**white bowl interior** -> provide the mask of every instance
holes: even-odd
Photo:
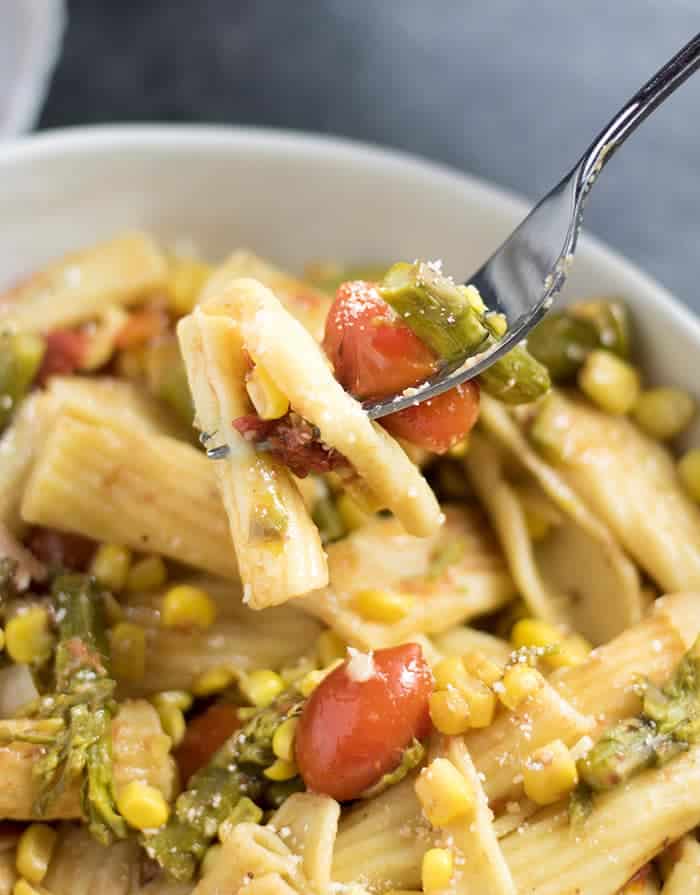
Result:
[[[207,257],[218,258],[243,245],[297,270],[309,258],[329,258],[377,262],[414,257],[442,258],[446,269],[464,278],[496,247],[527,211],[525,203],[485,183],[417,159],[344,141],[254,129],[138,127],[75,130],[32,138],[0,148],[0,284],[8,283],[58,255],[127,228],[145,228],[170,243],[183,239],[193,240]],[[650,381],[681,386],[698,394],[694,363],[700,352],[700,323],[655,282],[596,242],[584,236],[563,298],[613,294],[626,298],[632,308],[640,354]],[[690,438],[700,444],[700,425]]]

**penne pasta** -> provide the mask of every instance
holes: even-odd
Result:
[[[138,844],[134,839],[126,840],[107,847],[99,843],[81,826],[65,824],[59,828],[57,841],[43,885],[53,895],[102,895],[131,895],[140,891],[141,863]]]
[[[333,851],[340,813],[340,805],[334,800],[326,796],[309,793],[293,794],[275,813],[268,824],[269,829],[275,830],[296,855],[301,857],[301,870],[315,892],[327,893],[331,882],[331,870]]]
[[[679,842],[673,844],[667,851],[667,861],[670,865],[661,890],[662,895],[698,895],[700,891],[700,846],[694,834],[684,836]]]
[[[85,251],[66,256],[0,296],[0,327],[24,331],[45,332],[55,328],[75,325],[89,320],[110,305],[132,305],[166,286],[167,264],[162,253],[150,237],[140,233],[128,233]]]

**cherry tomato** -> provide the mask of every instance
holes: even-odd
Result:
[[[184,738],[174,753],[180,772],[182,781],[185,785],[196,771],[205,765],[213,755],[241,725],[236,706],[226,703],[216,703],[188,722]]]
[[[381,297],[373,284],[362,281],[354,281],[341,284],[327,316],[323,347],[333,365],[336,377],[346,390],[359,399],[378,398],[398,392],[409,386],[417,385],[436,371],[436,356],[398,317],[393,310]]]
[[[402,438],[421,448],[438,454],[443,453],[463,439],[475,424],[478,417],[480,404],[480,389],[477,382],[469,381],[450,390],[437,397],[385,417],[381,422],[392,435]]]
[[[37,378],[38,382],[42,385],[51,375],[60,374],[71,374],[81,367],[87,345],[87,335],[80,330],[64,329],[58,329],[50,332],[46,335],[46,349]]]
[[[295,737],[296,760],[303,780],[310,790],[326,794],[340,801],[356,798],[399,764],[404,750],[416,738],[423,739],[430,731],[428,699],[432,689],[432,676],[418,644],[407,644],[375,652],[373,656],[374,672],[367,680],[355,680],[349,676],[347,661],[326,677],[311,695],[302,713]]]
[[[32,530],[27,541],[27,545],[31,551],[41,562],[50,567],[58,567],[77,571],[86,570],[95,552],[96,546],[95,542],[80,535],[48,528],[39,527]]]

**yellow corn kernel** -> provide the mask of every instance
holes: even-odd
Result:
[[[121,591],[125,585],[131,562],[131,553],[129,549],[115,544],[101,544],[98,549],[91,563],[90,571],[101,585],[115,592]]]
[[[167,822],[170,812],[168,804],[160,791],[156,788],[142,781],[134,780],[124,786],[118,791],[116,800],[119,811],[126,821],[133,827],[140,830],[157,829]]]
[[[507,668],[500,684],[494,685],[494,689],[497,689],[499,699],[508,709],[515,710],[526,700],[539,691],[545,682],[542,675],[535,669],[525,664],[517,664]]]
[[[668,440],[677,436],[688,427],[695,413],[696,408],[695,401],[687,392],[677,388],[661,387],[644,391],[639,397],[632,413],[635,420],[644,431],[652,437],[661,440]]]
[[[163,597],[161,609],[161,616],[162,624],[167,627],[199,627],[205,629],[212,625],[216,617],[216,605],[209,595],[203,589],[188,585],[178,585],[169,589]]]
[[[344,659],[339,658],[322,669],[310,671],[296,682],[296,687],[303,697],[308,698],[315,689],[327,676],[344,662]]]
[[[264,770],[264,775],[269,779],[276,782],[283,782],[291,779],[298,775],[298,770],[295,762],[277,758],[273,764]]]
[[[46,824],[35,823],[30,825],[22,834],[17,845],[16,858],[16,868],[18,873],[28,881],[32,883],[40,883],[46,875],[57,837],[56,831]]]
[[[557,649],[550,653],[545,654],[542,658],[544,663],[549,667],[553,669],[564,667],[568,667],[580,664],[586,660],[592,649],[591,644],[579,635],[572,635],[559,643]]]
[[[349,532],[359,529],[367,523],[369,516],[350,495],[346,493],[341,493],[336,500],[336,507],[346,529]]]
[[[346,655],[347,645],[332,629],[326,629],[318,636],[317,647],[319,660],[322,666],[328,665],[339,658],[344,659]]]
[[[475,650],[463,656],[463,663],[468,673],[472,675],[486,685],[491,686],[503,677],[504,670],[502,666],[479,650]]]
[[[119,622],[111,628],[109,633],[112,670],[117,679],[137,683],[143,679],[145,673],[146,657],[146,632],[141,626],[128,622]]]
[[[188,711],[191,707],[193,702],[193,698],[191,694],[183,690],[169,690],[159,692],[153,697],[154,705],[158,702],[164,704],[172,705],[184,712]]]
[[[276,757],[288,762],[294,762],[294,741],[299,718],[289,718],[277,727],[272,738],[272,749]]]
[[[425,852],[422,862],[421,873],[423,893],[434,893],[448,888],[454,869],[454,862],[452,854],[449,850],[442,848],[431,848]]]
[[[201,876],[204,877],[209,873],[217,862],[218,862],[223,851],[223,846],[220,844],[216,844],[209,847],[205,853],[201,863],[200,870]]]
[[[447,450],[447,456],[454,459],[461,459],[465,457],[468,452],[469,446],[469,437],[468,435]]]
[[[168,286],[169,302],[171,308],[178,316],[184,316],[192,311],[203,287],[211,272],[210,266],[193,258],[176,258],[171,263]]]
[[[151,555],[134,562],[127,575],[125,589],[130,593],[156,591],[165,584],[167,577],[167,569],[161,556]]]
[[[511,632],[511,644],[517,649],[532,647],[548,648],[561,643],[564,638],[563,634],[554,626],[541,620],[533,618],[524,618],[517,621]]]
[[[458,656],[449,656],[436,663],[433,669],[433,674],[436,688],[441,690],[446,689],[450,686],[460,687],[458,686],[467,680],[467,672],[462,658]]]
[[[525,761],[523,768],[523,783],[526,796],[538,805],[548,805],[560,800],[572,790],[578,782],[578,776],[576,764],[567,747],[561,740],[556,740],[537,750]]]
[[[4,629],[0,626],[0,652],[4,649],[5,645],[5,633]]]
[[[241,682],[241,689],[248,701],[258,708],[267,707],[286,687],[280,675],[270,669],[261,669],[249,673]]]
[[[186,727],[186,723],[183,711],[171,703],[158,701],[157,697],[152,700],[153,704],[157,711],[163,732],[169,736],[173,747],[178,746],[184,738]]]
[[[419,775],[415,784],[415,791],[426,817],[433,827],[444,827],[459,819],[471,817],[475,806],[475,795],[467,780],[447,758],[435,758]]]
[[[46,660],[51,652],[53,641],[50,631],[48,612],[43,608],[38,606],[32,606],[14,616],[6,623],[5,632],[6,649],[10,657],[14,662],[27,664],[40,663]]]
[[[615,355],[605,350],[594,350],[587,357],[578,375],[578,385],[587,397],[605,411],[612,414],[619,415],[628,413],[636,404],[640,390],[640,378],[636,369]]]
[[[695,501],[700,503],[700,449],[691,449],[679,461],[677,469],[680,480],[688,495]]]
[[[441,697],[434,700],[436,715],[444,725],[452,727],[461,726],[465,707],[468,721],[467,729],[486,727],[491,723],[495,711],[496,701],[494,694],[481,680],[467,672],[463,659],[453,656],[439,661],[433,670],[437,691],[433,696],[445,691],[448,697]],[[434,721],[442,732],[447,732],[440,727],[438,722]],[[457,700],[456,693],[462,698]]]
[[[492,690],[479,680],[475,678],[470,678],[467,685],[461,688],[460,692],[469,709],[469,728],[483,728],[488,726],[492,723],[496,707],[496,697]]]
[[[447,689],[434,691],[429,698],[429,709],[431,720],[438,731],[446,735],[455,736],[467,732],[470,728],[470,717],[469,706],[460,692],[453,687]]]
[[[266,420],[278,419],[286,414],[290,406],[288,397],[284,394],[264,367],[257,362],[253,369],[248,375],[246,381],[246,390],[251,401],[260,418]]]
[[[36,887],[27,881],[27,880],[20,878],[15,883],[12,890],[12,895],[51,895],[44,887],[38,885]]]
[[[195,696],[200,697],[209,696],[227,689],[231,684],[234,679],[235,675],[229,668],[223,667],[214,668],[202,673],[194,682],[192,686],[192,691]]]
[[[415,601],[413,596],[384,589],[369,588],[358,591],[353,598],[353,606],[362,617],[368,620],[388,624],[400,621],[410,613]]]

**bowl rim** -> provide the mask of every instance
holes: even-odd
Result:
[[[79,157],[85,154],[106,155],[119,151],[151,152],[155,150],[175,154],[196,149],[205,153],[255,148],[261,154],[276,155],[283,151],[287,157],[318,157],[374,168],[388,165],[396,171],[435,182],[439,181],[462,193],[476,194],[479,202],[519,221],[529,212],[533,203],[522,195],[478,176],[407,151],[346,137],[297,130],[248,125],[149,123],[120,123],[73,126],[46,130],[0,142],[0,183],[3,169],[16,165],[35,164],[53,157]],[[700,348],[700,319],[665,287],[635,263],[584,229],[576,252],[587,255],[593,264],[616,270],[629,284],[630,293],[638,292],[674,325],[684,329]]]

